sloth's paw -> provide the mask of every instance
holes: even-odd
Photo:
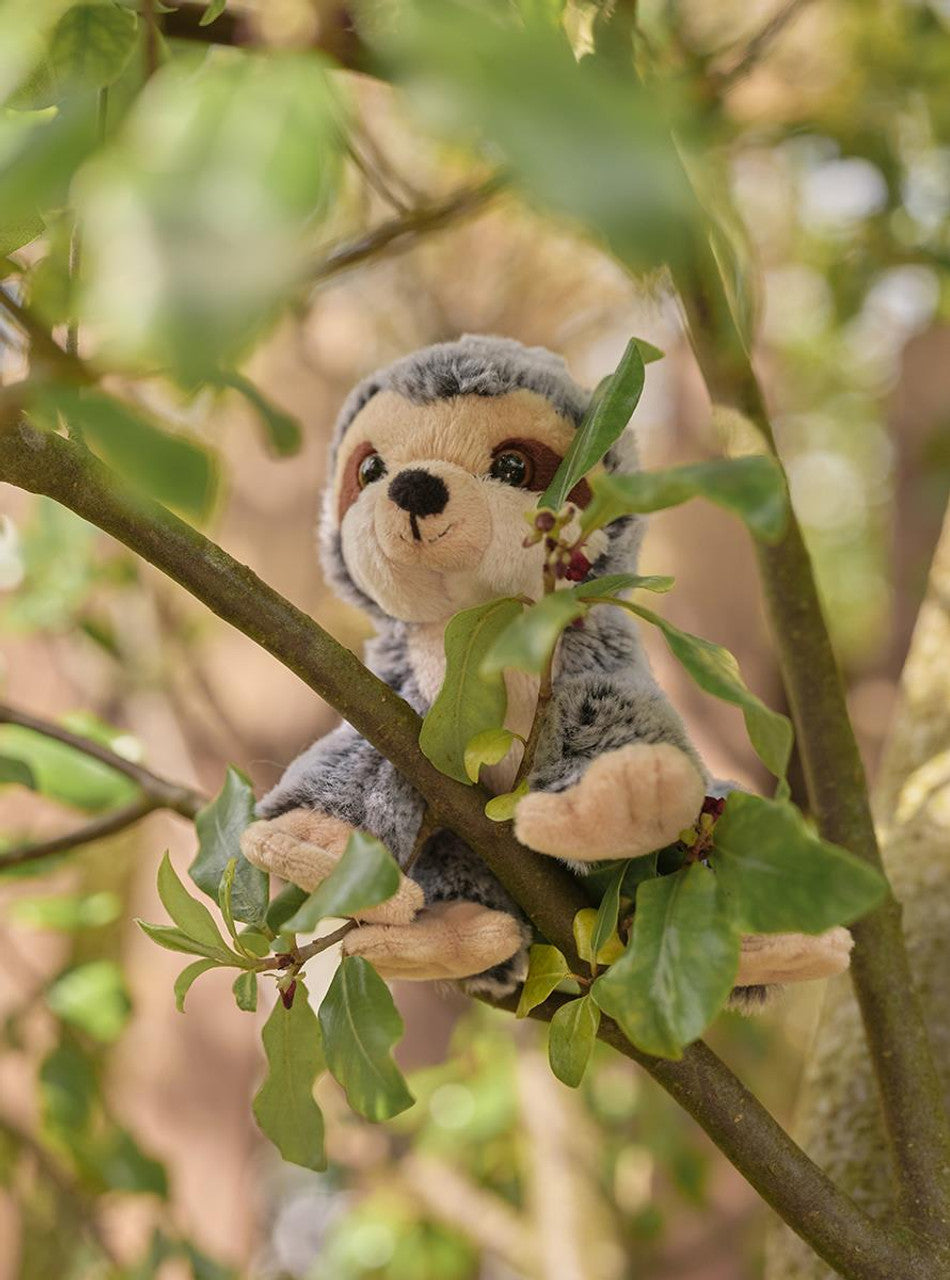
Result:
[[[683,751],[669,743],[634,743],[596,757],[579,781],[560,793],[530,792],[517,805],[513,826],[518,840],[533,850],[579,863],[644,855],[674,842],[696,819],[704,799],[705,783],[695,764]]]
[[[488,909],[474,902],[445,901],[423,909],[411,923],[387,925],[375,924],[362,926],[348,933],[342,943],[344,955],[359,955],[368,960],[383,978],[409,980],[457,980],[479,974],[510,959],[524,944],[524,927],[506,912]]]
[[[341,820],[315,810],[299,808],[287,812],[274,819],[253,822],[241,836],[241,848],[249,862],[267,872],[277,875],[310,893],[329,876],[343,852],[353,828]],[[411,921],[424,904],[422,887],[402,875],[396,894],[386,902],[358,913],[356,918],[382,925],[402,925]]]
[[[836,927],[817,935],[790,933],[745,936],[743,940],[736,986],[743,987],[788,983],[831,977],[848,969],[853,941],[848,929]]]

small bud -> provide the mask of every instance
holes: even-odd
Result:
[[[559,561],[554,567],[554,573],[556,578],[560,580],[566,578],[568,575],[568,566],[563,561]]]
[[[538,530],[544,533],[550,532],[555,526],[556,522],[556,518],[552,512],[545,510],[538,513],[534,521],[534,527]]]
[[[702,814],[710,814],[715,822],[722,815],[726,801],[726,797],[716,797],[706,796],[701,810]]]
[[[294,978],[286,988],[279,988],[281,1000],[285,1009],[291,1009],[294,999],[297,984]]]
[[[556,539],[551,537],[545,537],[545,548],[548,552],[552,552],[556,550],[558,546],[558,543]]]
[[[575,582],[579,582],[584,579],[591,568],[591,563],[581,550],[575,550],[570,557],[565,576],[571,581]]]

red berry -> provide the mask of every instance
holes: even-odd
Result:
[[[565,574],[569,581],[578,582],[583,580],[591,568],[591,563],[585,555],[580,550],[575,550],[571,555]]]

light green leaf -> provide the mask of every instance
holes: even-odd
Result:
[[[272,452],[279,457],[291,456],[299,452],[302,441],[302,430],[299,421],[289,413],[279,408],[248,379],[234,369],[220,376],[219,385],[235,390],[243,396],[256,412],[265,429],[267,442]]]
[[[68,970],[54,981],[46,991],[46,1003],[55,1015],[84,1031],[97,1040],[107,1043],[115,1041],[123,1031],[131,1010],[131,1003],[120,968],[114,961],[102,959],[89,962]]]
[[[528,793],[528,782],[525,778],[514,790],[494,797],[485,804],[484,813],[490,820],[497,822],[504,822],[513,819],[517,806],[522,797]]]
[[[496,676],[506,668],[514,668],[540,675],[550,661],[561,634],[568,625],[587,611],[587,605],[570,590],[557,590],[544,596],[510,621],[488,650],[481,664],[481,672],[488,677]]]
[[[143,410],[132,406],[101,390],[46,383],[34,392],[32,410],[44,418],[61,414],[66,421],[80,429],[84,438],[96,453],[140,492],[200,520],[208,515],[214,502],[217,481],[214,461],[206,448],[196,440],[180,432],[172,433]]]
[[[348,916],[386,901],[394,895],[400,885],[400,871],[393,857],[379,840],[362,831],[353,831],[343,853],[330,874],[281,927],[288,932],[312,932],[321,920],[329,916]]]
[[[784,532],[788,511],[786,488],[781,468],[773,458],[764,455],[711,461],[652,472],[639,472],[627,475],[599,474],[591,478],[592,499],[581,515],[581,526],[585,533],[609,525],[621,516],[654,511],[678,505],[695,497],[703,497],[737,514],[756,537],[768,542],[776,542]]]
[[[227,0],[210,0],[199,22],[199,26],[207,26],[214,22],[226,9]]]
[[[516,739],[520,740],[518,735],[510,730],[502,728],[491,728],[475,735],[468,744],[464,753],[464,766],[468,779],[474,783],[478,781],[479,773],[482,766],[492,766],[501,762],[507,755]]]
[[[244,967],[242,959],[223,950],[221,945],[213,946],[192,938],[182,930],[174,926],[152,924],[136,917],[135,922],[149,938],[165,949],[186,954],[203,956],[223,964],[232,964],[238,967]]]
[[[237,1006],[241,1011],[255,1012],[257,1008],[258,998],[257,975],[254,971],[247,971],[237,976],[232,988]],[[295,994],[295,1002],[302,998],[299,989]]]
[[[14,757],[0,755],[0,785],[8,785],[13,784],[36,790],[37,786],[33,772],[27,763]]]
[[[738,969],[740,938],[714,873],[697,862],[673,874],[644,881],[637,890],[632,939],[623,957],[592,984],[591,995],[601,1009],[618,1022],[628,1039],[640,1050],[664,1058],[680,1058],[683,1048],[700,1036],[729,996]]]
[[[178,976],[174,985],[174,991],[176,1007],[179,1012],[184,1012],[184,1006],[186,997],[195,980],[204,973],[215,967],[221,967],[217,961],[209,959],[201,959],[187,966]]]
[[[616,936],[621,891],[629,862],[625,861],[615,871],[601,899],[591,937],[591,951],[594,956],[599,958],[602,948]]]
[[[349,956],[342,960],[319,1010],[326,1060],[330,1071],[344,1089],[350,1106],[368,1119],[378,1121],[393,1117],[411,1106],[414,1100],[389,1052],[403,1034],[403,1023],[386,985],[368,962],[361,957]]]
[[[576,597],[583,600],[593,597],[612,597],[628,590],[643,589],[656,593],[666,593],[673,587],[675,579],[669,576],[657,575],[615,574],[593,579],[570,588],[571,593]]]
[[[619,437],[630,420],[642,393],[644,382],[644,360],[637,340],[631,338],[617,367],[593,402],[576,433],[550,485],[539,501],[539,506],[557,512],[563,507],[571,490],[603,457]]]
[[[314,1081],[325,1068],[320,1026],[310,1004],[305,984],[299,979],[291,1009],[285,1008],[281,1000],[277,1001],[263,1029],[262,1039],[269,1070],[253,1101],[253,1112],[258,1125],[287,1161],[319,1172],[326,1167],[323,1117],[313,1096]]]
[[[190,939],[227,959],[231,954],[211,914],[203,904],[190,896],[173,869],[167,851],[161,862],[158,874],[158,890],[160,899],[174,922]]]
[[[102,891],[87,895],[46,896],[37,898],[18,898],[10,905],[10,915],[19,924],[38,929],[51,929],[67,932],[101,927],[116,920],[122,912],[122,904],[118,896],[110,891]]]
[[[529,951],[529,963],[516,1012],[516,1017],[523,1018],[536,1006],[546,1000],[562,981],[570,976],[570,970],[564,955],[556,948],[546,944],[533,944]]]
[[[189,868],[189,876],[203,892],[217,902],[220,883],[228,862],[235,858],[236,868],[231,893],[231,908],[234,918],[246,923],[261,924],[268,908],[269,879],[267,875],[247,861],[240,849],[240,836],[254,818],[254,795],[250,782],[239,770],[229,765],[223,788],[217,797],[198,814],[195,823],[199,844],[197,855]]]
[[[605,965],[613,964],[625,951],[619,936],[616,932],[603,942],[595,955],[592,944],[594,930],[597,924],[598,910],[590,906],[577,911],[572,922],[572,929],[576,948],[580,958],[590,964],[595,963]]]
[[[575,1088],[580,1085],[592,1054],[600,1022],[600,1011],[589,994],[562,1006],[555,1013],[550,1024],[548,1046],[549,1061],[553,1074],[566,1085]]]
[[[440,692],[424,719],[419,741],[421,751],[441,772],[461,782],[470,783],[464,759],[467,746],[476,735],[500,726],[504,719],[507,701],[505,687],[499,669],[483,671],[484,659],[504,631],[522,611],[520,601],[503,598],[458,613],[450,620],[445,633],[446,672]]]
[[[137,19],[128,9],[100,2],[74,4],[59,20],[49,38],[44,59],[17,93],[18,105],[42,108],[60,102],[68,95],[106,87],[118,79],[136,47]]]
[[[680,630],[652,611],[631,602],[618,600],[617,604],[661,629],[670,650],[698,685],[706,692],[739,707],[742,711],[750,741],[762,761],[776,777],[784,781],[793,742],[793,731],[789,718],[770,709],[748,689],[742,680],[736,660],[728,650],[710,641]]]
[[[800,812],[788,802],[770,800],[736,791],[728,796],[725,808],[714,829],[714,849],[711,862],[738,927],[749,932],[792,932],[819,933],[836,925],[848,925],[882,902],[886,894],[886,881],[874,868],[841,847],[822,840],[808,828]]]
[[[0,729],[0,748],[6,756],[23,764],[32,774],[36,790],[44,796],[89,812],[99,812],[125,803],[137,793],[137,787],[127,778],[76,749],[18,725],[2,725]]]

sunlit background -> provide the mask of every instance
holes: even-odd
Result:
[[[0,1276],[236,1276],[288,1280],[624,1280],[751,1280],[762,1275],[768,1210],[648,1077],[601,1045],[580,1091],[564,1088],[546,1071],[543,1031],[426,985],[395,984],[407,1032],[397,1052],[418,1102],[395,1122],[375,1127],[350,1114],[333,1080],[320,1081],[331,1165],[324,1175],[284,1166],[254,1127],[249,1102],[261,1074],[259,1027],[273,999],[263,983],[260,1014],[238,1013],[220,973],[207,974],[176,1013],[171,985],[181,965],[135,930],[132,917],[159,918],[154,872],[166,847],[182,872],[195,852],[192,825],[159,813],[123,835],[2,880],[0,908]],[[63,336],[78,307],[80,354],[109,361],[113,391],[218,455],[220,475],[205,527],[226,548],[354,649],[369,635],[368,620],[333,598],[315,562],[314,529],[328,436],[341,398],[360,376],[409,349],[471,331],[505,334],[564,353],[577,380],[592,385],[614,367],[631,333],[662,348],[635,419],[645,467],[714,456],[749,428],[710,406],[663,274],[633,280],[598,245],[510,192],[487,198],[490,165],[440,134],[445,97],[422,76],[411,95],[347,70],[318,77],[310,47],[334,32],[338,6],[265,0],[216,19],[288,60],[262,69],[202,40],[168,41],[140,103],[131,105],[150,57],[141,29],[107,95],[79,94],[78,131],[104,112],[106,142],[62,190],[62,215],[7,243],[6,284]],[[873,773],[950,482],[950,94],[950,7],[938,0],[868,6],[849,0],[800,3],[759,47],[773,4],[672,2],[639,6],[648,55],[683,84],[703,150],[696,160],[701,190],[745,274],[745,303],[759,328],[756,353],[796,506],[814,556],[864,758]],[[336,716],[285,669],[173,585],[63,508],[0,485],[0,675],[5,700],[103,739],[164,775],[214,794],[232,762],[262,791]],[[642,571],[676,575],[667,615],[733,650],[752,689],[784,710],[747,536],[726,513],[698,503],[651,519]],[[786,1122],[822,991],[813,983],[752,1022],[725,1015],[710,1040]],[[18,99],[36,48],[68,4],[0,5],[0,205],[16,212],[23,129],[39,129],[60,98]],[[0,826],[8,846],[68,830],[123,798],[113,775],[45,750],[45,796],[12,785],[0,789]],[[703,696],[646,636],[657,670],[715,774],[764,786],[737,712]],[[23,377],[25,350],[16,326],[0,318],[3,382]],[[375,228],[409,218],[394,253],[360,249]],[[588,46],[596,5],[569,5],[576,51]],[[277,450],[286,414],[302,425],[302,448],[291,457]],[[217,361],[248,379],[251,391],[210,385]],[[78,1106],[89,1121],[84,1151],[64,1139]],[[459,192],[468,193],[458,216],[425,217]],[[331,958],[311,972],[312,995],[330,980]],[[384,32],[398,4],[375,16]],[[0,727],[0,753],[18,730]],[[83,223],[77,267],[74,212]]]

